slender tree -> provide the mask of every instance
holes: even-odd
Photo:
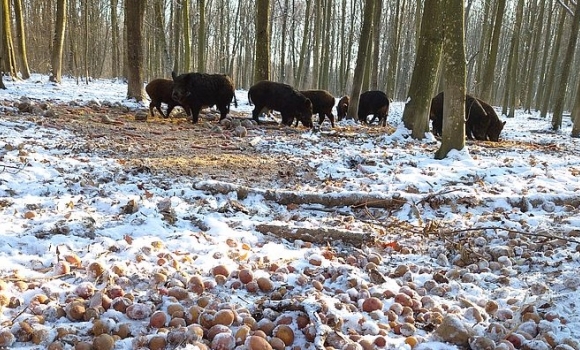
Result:
[[[184,72],[190,72],[193,66],[192,57],[190,22],[190,5],[189,0],[185,0],[181,2],[182,10],[182,25],[180,29],[183,33],[183,43],[184,47],[183,58],[183,66]]]
[[[408,94],[408,101],[405,105],[402,119],[406,128],[412,130],[412,137],[421,140],[429,129],[428,120],[431,99],[435,94],[435,85],[437,81],[438,70],[441,57],[443,36],[441,23],[442,23],[442,0],[426,0],[424,6],[416,57]]]
[[[13,42],[11,26],[11,20],[9,0],[2,0],[2,33],[1,38],[4,51],[3,53],[4,57],[4,65],[3,70],[9,73],[12,77],[16,77],[17,74],[16,69],[16,59],[14,47]]]
[[[256,0],[256,28],[255,49],[256,55],[254,71],[254,82],[270,79],[270,4],[270,0]]]
[[[578,81],[578,86],[576,94],[575,99],[574,105],[571,114],[571,118],[573,121],[573,125],[572,129],[571,136],[575,138],[579,138],[580,136],[580,78]]]
[[[360,95],[365,69],[367,50],[371,37],[372,23],[375,0],[365,0],[363,16],[363,24],[359,40],[356,64],[354,72],[350,104],[347,113],[347,119],[354,119],[357,114]]]
[[[143,66],[144,62],[143,45],[143,24],[146,2],[141,0],[125,0],[125,15],[126,35],[127,59],[128,89],[127,98],[141,101],[145,99],[145,92],[143,86]]]
[[[401,37],[402,14],[402,9],[405,5],[405,0],[403,0],[403,4],[401,4],[401,0],[397,0],[396,3],[395,15],[393,19],[393,24],[391,30],[391,34],[389,42],[391,49],[389,53],[389,61],[388,66],[386,91],[387,95],[393,97],[397,90],[396,84],[398,71],[397,66],[399,55],[399,49]]]
[[[372,41],[372,45],[373,49],[372,54],[373,54],[372,59],[372,72],[370,76],[370,88],[373,90],[379,90],[379,72],[380,44],[380,36],[381,30],[380,21],[382,14],[382,1],[376,1],[375,6],[373,22]]]
[[[580,3],[577,3],[573,14],[572,25],[570,31],[570,35],[563,63],[560,70],[560,80],[556,87],[553,113],[552,118],[552,129],[558,131],[561,127],[565,96],[567,95],[568,84],[568,80],[572,66],[572,63],[577,44],[578,32],[580,28]],[[575,74],[579,73],[577,68]]]
[[[65,34],[67,19],[66,9],[67,9],[67,0],[57,0],[57,7],[55,29],[52,54],[51,55],[51,60],[52,68],[51,73],[49,80],[53,82],[60,83],[62,74],[62,55],[64,43]]]
[[[518,0],[516,11],[516,19],[514,25],[513,33],[510,46],[510,63],[506,83],[506,90],[508,98],[505,100],[504,107],[509,108],[509,114],[505,113],[502,114],[507,114],[508,118],[514,118],[517,100],[518,98],[517,93],[519,85],[518,78],[518,73],[519,51],[522,20],[523,14],[524,0]]]
[[[488,49],[489,55],[485,68],[481,89],[481,98],[486,101],[490,101],[493,95],[494,82],[495,78],[497,58],[499,46],[499,42],[506,4],[506,0],[498,0],[496,8],[495,7],[494,23],[491,42]]]
[[[152,71],[157,76],[169,76],[171,71],[169,62],[170,60],[168,53],[167,42],[165,34],[165,8],[163,0],[155,0],[153,3],[153,27],[152,29],[154,32],[153,36],[156,38],[153,43],[154,47],[151,51],[149,55],[154,57],[150,71]]]
[[[26,36],[25,26],[23,16],[22,4],[21,0],[14,0],[14,11],[16,22],[16,38],[18,42],[17,58],[19,63],[19,68],[21,75],[22,79],[28,79],[30,76],[30,70],[27,57]]]
[[[486,59],[489,59],[488,55],[482,53],[488,52],[488,48],[492,39],[491,37],[493,33],[491,29],[492,27],[490,23],[487,23],[489,16],[492,1],[485,1],[483,10],[481,13],[481,22],[479,23],[481,30],[481,35],[478,47],[479,54],[477,60],[477,65],[475,74],[476,76],[475,81],[475,85],[478,95],[482,96],[483,85],[482,83],[485,70],[485,67],[487,63]]]
[[[208,51],[204,48],[208,45],[206,45],[206,23],[205,19],[206,17],[205,4],[205,0],[198,0],[198,13],[199,17],[198,38],[198,44],[197,51],[198,55],[197,60],[197,71],[202,72],[206,72],[206,63],[204,58],[204,54]]]
[[[443,33],[444,31],[443,50],[444,72],[444,99],[443,124],[441,144],[435,155],[435,159],[444,159],[451,150],[462,150],[465,146],[465,122],[464,118],[465,112],[466,72],[464,28],[464,6],[462,0],[444,0]]]
[[[119,31],[118,14],[117,12],[118,0],[111,0],[110,5],[110,10],[112,33],[112,38],[111,48],[112,52],[111,61],[111,69],[112,77],[116,78],[120,76],[120,72],[119,68],[121,60],[121,56],[119,48],[120,46]]]
[[[531,110],[532,102],[533,97],[535,89],[535,85],[537,80],[537,67],[539,60],[540,47],[542,30],[546,29],[542,26],[533,26],[533,42],[532,47],[530,51],[530,61],[531,65],[528,70],[529,75],[528,76],[527,83],[525,84],[526,92],[524,103],[524,110],[529,112]],[[546,5],[544,1],[539,1],[540,10],[537,18],[532,14],[534,18],[533,22],[536,23],[536,18],[543,22]]]
[[[327,0],[324,9],[324,18],[322,50],[322,54],[321,71],[319,75],[318,87],[324,89],[328,89],[329,83],[329,77],[330,61],[331,57],[330,53],[331,43],[331,21],[333,5],[333,0]]]
[[[305,72],[309,63],[306,59],[308,51],[308,38],[310,31],[310,15],[312,4],[312,0],[306,0],[306,7],[304,19],[304,29],[303,34],[300,51],[300,60],[298,64],[298,69],[294,79],[297,83],[298,87],[303,87],[304,81]]]
[[[556,37],[552,38],[554,42],[552,49],[552,59],[549,64],[544,82],[543,93],[541,101],[540,114],[541,118],[546,118],[550,106],[551,98],[552,100],[556,72],[559,67],[558,54],[561,49],[561,43],[563,35],[564,27],[566,20],[566,12],[564,9],[560,9],[560,13],[558,23],[558,29],[556,33]],[[558,98],[562,98],[562,96],[557,96]]]

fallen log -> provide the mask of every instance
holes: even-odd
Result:
[[[377,240],[375,236],[369,233],[359,232],[355,232],[346,230],[330,228],[314,228],[294,227],[286,225],[266,224],[259,224],[254,228],[259,232],[265,234],[271,234],[290,241],[300,240],[320,244],[326,244],[330,242],[341,241],[348,244],[360,247],[364,245],[373,244]]]
[[[199,190],[207,191],[213,194],[226,194],[232,192],[236,192],[239,199],[244,199],[251,194],[262,195],[264,199],[274,201],[281,205],[298,204],[318,204],[328,207],[342,207],[346,206],[355,207],[365,207],[380,208],[392,210],[398,210],[408,201],[397,193],[390,196],[383,193],[372,193],[348,191],[328,193],[322,193],[295,191],[268,189],[261,189],[224,182],[216,181],[200,181],[193,186]]]

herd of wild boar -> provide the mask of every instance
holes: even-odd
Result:
[[[186,73],[178,75],[173,71],[171,79],[154,79],[146,85],[146,90],[151,100],[149,108],[152,117],[156,108],[163,117],[168,117],[176,106],[182,107],[194,124],[199,121],[199,113],[202,108],[215,105],[220,113],[220,121],[227,117],[232,102],[237,106],[234,83],[227,74]],[[291,126],[300,124],[311,129],[314,125],[312,119],[313,114],[318,114],[318,122],[320,126],[327,117],[333,128],[335,127],[335,118],[333,112],[336,100],[332,94],[324,90],[298,90],[287,84],[264,80],[252,85],[248,92],[249,102],[255,106],[252,112],[252,117],[258,124],[260,113],[274,111],[280,112],[283,125]],[[492,107],[487,103],[470,95],[466,95],[465,107],[466,135],[469,139],[497,141],[505,123],[501,121]],[[380,126],[386,126],[390,100],[384,92],[375,90],[363,92],[360,96],[357,117],[361,124],[373,124],[377,119]],[[443,125],[443,92],[432,98],[429,117],[432,123],[432,131],[435,136],[441,136]],[[338,121],[345,119],[350,101],[349,96],[342,96],[336,105],[336,112]],[[161,108],[162,102],[168,106],[165,114]],[[373,116],[371,120],[366,119],[369,115]]]

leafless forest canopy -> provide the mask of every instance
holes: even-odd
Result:
[[[214,0],[142,0],[147,2],[144,25],[145,79],[170,76],[171,71],[185,72],[192,71],[223,72],[232,75],[238,88],[248,88],[253,82],[256,1]],[[326,89],[338,96],[349,92],[358,48],[364,1],[360,0],[271,0],[271,79],[291,84],[301,88],[317,88]],[[546,95],[552,100],[550,83],[558,82],[560,68],[565,56],[576,1],[524,0],[520,19],[521,27],[517,28],[517,0],[509,0],[502,11],[497,60],[493,76],[492,102],[501,105],[505,98],[507,86],[515,78],[518,107],[538,108]],[[124,59],[126,52],[124,29],[124,0],[68,0],[62,74],[78,77],[84,83],[91,78],[112,78],[125,76]],[[368,55],[368,73],[363,86],[383,90],[395,100],[405,100],[412,72],[424,1],[396,0],[384,1],[378,21],[373,22],[373,31],[378,34],[377,55]],[[15,10],[17,2],[21,4],[27,59],[31,72],[49,74],[51,70],[51,53],[54,43],[57,0],[3,0],[8,9],[2,16],[8,15],[16,53],[21,44]],[[466,0],[465,23],[468,91],[475,94],[482,89],[481,84],[490,50],[494,24],[500,19],[495,14],[500,0]],[[566,111],[571,109],[576,92],[580,55],[576,54],[573,61],[568,92],[565,97]],[[5,72],[10,71],[3,59],[2,67]],[[2,52],[7,48],[4,40]]]

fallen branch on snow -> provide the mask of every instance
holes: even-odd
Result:
[[[408,200],[395,196],[386,196],[380,193],[349,192],[349,191],[329,193],[318,193],[254,188],[217,181],[200,181],[193,186],[197,189],[207,191],[213,194],[226,194],[232,192],[236,192],[239,199],[245,199],[249,194],[261,195],[267,200],[274,201],[281,205],[298,204],[319,204],[328,207],[341,207],[345,206],[358,207],[370,207],[394,210],[400,209]]]
[[[261,224],[256,226],[256,230],[264,234],[271,234],[290,241],[299,240],[320,244],[328,244],[326,243],[340,240],[342,242],[356,246],[360,246],[374,243],[376,238],[372,235],[368,233],[358,232],[329,228],[310,228],[286,226],[271,224]]]

